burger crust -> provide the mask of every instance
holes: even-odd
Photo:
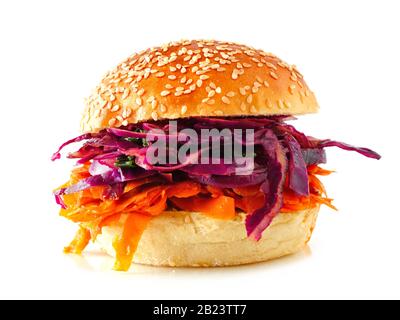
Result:
[[[210,267],[239,265],[265,261],[291,254],[300,251],[309,241],[315,225],[319,209],[317,208],[291,213],[281,213],[274,219],[272,223],[264,232],[260,241],[256,241],[247,237],[244,224],[245,214],[238,214],[234,220],[220,220],[208,217],[201,213],[174,211],[168,211],[154,218],[144,232],[138,246],[133,262],[147,265],[177,267]],[[104,251],[111,255],[116,256],[112,245],[113,239],[122,231],[122,223],[120,226],[104,227],[96,242]]]
[[[162,46],[148,49],[131,56],[105,75],[103,79],[87,100],[81,127],[84,132],[95,132],[110,127],[118,127],[149,120],[174,119],[201,116],[213,117],[250,116],[297,115],[318,112],[318,106],[315,96],[310,90],[296,67],[288,64],[272,54],[243,45],[227,42],[203,40],[172,42]]]

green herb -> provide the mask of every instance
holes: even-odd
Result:
[[[255,158],[257,155],[258,154],[254,152],[248,155],[250,158]],[[247,156],[246,152],[243,152],[242,155],[242,157],[246,157]]]
[[[142,140],[143,139],[139,138],[128,137],[123,139],[129,142],[138,143],[136,144],[141,144]]]
[[[123,155],[119,157],[115,163],[116,168],[117,167],[124,168],[132,168],[136,167],[136,164],[134,160],[134,157]]]
[[[126,141],[131,142],[138,144],[140,146],[141,146],[145,147],[149,145],[146,139],[147,138],[138,138],[132,137],[128,137],[123,139]],[[133,132],[144,133],[145,133],[145,131],[140,129],[137,129]]]

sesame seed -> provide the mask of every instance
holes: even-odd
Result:
[[[277,70],[277,67],[273,64],[269,62],[266,62],[266,65],[270,68],[276,70]]]
[[[238,70],[236,69],[234,69],[231,76],[233,80],[239,79],[238,78]]]
[[[210,97],[210,98],[214,96],[216,94],[215,90],[212,90],[208,92],[208,97]]]
[[[251,104],[253,100],[253,96],[251,94],[249,95],[248,96],[246,100],[248,104]]]
[[[311,91],[307,90],[305,92],[306,97],[309,97],[310,96],[310,92]]]
[[[165,87],[167,89],[173,89],[173,86],[170,84],[166,84]]]
[[[181,73],[183,74],[187,72],[187,69],[184,67],[181,68]]]
[[[105,108],[107,104],[107,101],[103,101],[100,103],[100,107],[102,108]]]
[[[236,94],[232,91],[231,91],[227,93],[226,96],[231,98],[232,97],[236,96],[234,95]]]
[[[209,99],[207,102],[208,105],[212,105],[215,104],[215,100],[213,99]]]
[[[216,86],[214,82],[210,82],[209,86],[213,89],[216,89]]]
[[[296,89],[296,85],[292,84],[289,86],[289,92],[292,94],[294,94],[294,90]]]
[[[115,117],[117,118],[116,119],[120,122],[124,121],[123,117],[119,115]]]
[[[253,113],[257,113],[257,110],[255,106],[253,104],[250,109],[250,112]]]
[[[284,106],[282,99],[279,99],[278,102],[278,106],[281,110],[282,108],[283,110]]]
[[[248,63],[243,63],[242,65],[247,68],[250,68],[252,65]]]
[[[158,72],[157,74],[156,72],[156,77],[160,78],[164,76],[166,74],[163,72]]]
[[[201,75],[200,78],[200,80],[205,80],[209,79],[209,76],[207,75]]]
[[[202,85],[202,79],[201,81],[200,79],[196,81],[197,88],[198,86],[200,88]]]
[[[207,98],[202,99],[202,103],[206,103],[211,99],[207,97]]]
[[[139,96],[138,99],[137,97],[135,101],[137,105],[141,106],[142,104],[142,100]]]
[[[271,77],[277,80],[278,78],[278,77],[276,73],[272,71],[269,72],[269,73]]]
[[[220,94],[222,91],[223,90],[219,87],[218,87],[215,89],[216,93]]]
[[[113,112],[115,112],[119,110],[120,106],[118,105],[116,105],[112,107],[111,110]]]
[[[166,90],[165,90],[161,92],[161,96],[164,97],[170,94],[170,91]]]
[[[168,79],[173,80],[177,79],[176,78],[176,76],[174,75],[170,75],[169,74]]]
[[[132,112],[132,109],[128,109],[125,111],[126,115],[127,118],[131,116]]]
[[[128,120],[124,120],[123,122],[122,120],[122,126],[127,126],[129,124]]]
[[[180,83],[183,84],[185,83],[187,79],[185,75],[182,79],[181,77]]]
[[[139,97],[143,95],[144,93],[144,89],[143,88],[141,89],[137,92],[137,94]]]
[[[160,111],[163,113],[165,113],[167,110],[166,106],[163,104],[161,104],[160,107]]]
[[[288,68],[288,65],[283,62],[279,62],[277,63],[278,65],[279,66],[283,68]]]
[[[285,100],[286,101],[283,101],[285,107],[289,109],[290,107],[291,109],[291,103],[290,102]]]
[[[226,68],[220,67],[216,70],[219,72],[227,71],[226,70]]]
[[[246,111],[246,105],[243,101],[240,106],[240,108],[242,111]]]
[[[190,85],[189,89],[192,91],[194,91],[196,89],[196,85],[195,84],[191,84],[193,85]]]
[[[244,96],[245,94],[246,96],[246,89],[243,87],[239,88],[239,90],[240,94]]]
[[[181,108],[181,114],[185,114],[187,111],[187,106],[185,105],[184,104]]]
[[[175,72],[177,69],[175,67],[171,66],[169,68],[171,72]]]
[[[115,95],[111,94],[109,99],[111,100],[109,101],[114,101],[116,99]]]
[[[264,82],[263,81],[259,76],[256,76],[257,83],[258,81],[260,84]]]
[[[121,99],[123,99],[123,100],[127,98],[130,92],[129,88],[126,88],[124,91],[122,96]]]
[[[109,120],[108,124],[110,127],[115,125],[116,124],[116,120],[117,119],[113,118]]]
[[[223,52],[220,53],[220,54],[222,58],[227,59],[231,58],[230,57],[229,55]]]
[[[156,111],[153,111],[151,114],[151,118],[152,116],[153,120],[157,121],[158,119],[158,115]]]
[[[158,103],[157,100],[153,100],[151,103],[152,109],[155,109],[156,108]]]
[[[228,97],[224,96],[223,95],[221,99],[222,101],[222,102],[226,104],[230,104],[230,99]]]
[[[223,116],[224,112],[223,114],[223,111],[219,110],[217,110],[213,113],[215,113],[215,115],[219,116]]]
[[[305,94],[301,91],[299,91],[299,94],[301,102],[304,103]]]
[[[263,83],[265,87],[269,87],[270,86],[267,80],[266,79]]]
[[[199,67],[198,66],[194,66],[194,68],[193,66],[191,70],[192,72],[193,73],[194,73],[199,70]]]
[[[183,91],[178,91],[173,94],[176,96],[181,96],[183,93]]]
[[[252,93],[254,93],[254,94],[258,92],[258,90],[259,90],[257,86],[253,86],[252,89]]]
[[[176,91],[183,91],[186,89],[183,87],[178,87],[177,86]]]

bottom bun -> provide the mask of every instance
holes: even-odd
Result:
[[[297,252],[303,248],[310,238],[316,222],[319,207],[294,213],[281,213],[274,219],[272,223],[264,232],[261,240],[257,242],[247,237],[244,224],[245,214],[238,214],[234,220],[226,221],[208,217],[203,214],[193,212],[171,211],[165,212],[152,220],[143,234],[134,257],[134,263],[158,266],[185,267],[210,267],[239,265],[265,261]],[[98,236],[96,241],[102,249],[110,255],[116,256],[112,245],[113,240],[121,231],[121,227],[104,227],[102,234]]]

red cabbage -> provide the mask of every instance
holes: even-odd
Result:
[[[332,147],[332,146],[341,148],[342,149],[349,151],[354,151],[359,153],[367,157],[379,160],[381,157],[379,154],[372,150],[367,148],[361,147],[357,147],[341,142],[334,141],[327,139],[326,140],[322,140],[318,142],[317,147],[319,148]]]
[[[299,195],[304,196],[309,196],[309,185],[307,167],[301,151],[301,147],[297,141],[293,136],[286,134],[284,138],[289,151],[289,163],[288,168],[289,188]]]
[[[85,140],[92,138],[94,135],[90,133],[87,133],[70,140],[69,140],[60,146],[58,150],[54,153],[51,159],[53,161],[54,161],[61,158],[61,154],[60,152],[67,146],[73,143],[79,142]]]
[[[268,173],[267,178],[261,185],[260,189],[265,195],[265,201],[263,206],[246,217],[246,225],[247,235],[258,241],[261,237],[264,230],[270,225],[274,218],[279,212],[282,205],[282,189],[285,178],[286,162],[287,162],[284,151],[276,135],[270,130],[266,130],[263,138],[261,142],[264,152],[264,154],[268,161]]]
[[[226,176],[222,175],[189,175],[192,179],[201,183],[205,185],[209,185],[222,188],[233,188],[251,186],[256,185],[261,183],[267,179],[268,175],[266,171],[262,172],[254,172],[250,175],[230,175]]]
[[[129,169],[124,169],[120,168],[106,171],[100,174],[94,175],[87,178],[81,180],[77,183],[69,187],[60,189],[56,193],[58,196],[66,194],[70,194],[78,192],[87,189],[91,187],[108,185],[112,186],[116,184],[130,181],[144,178],[155,174],[155,171],[147,171],[143,169],[139,168]]]
[[[326,163],[326,153],[324,149],[312,148],[304,148],[306,149],[301,149],[302,155],[304,160],[307,165],[314,165],[319,164]]]

